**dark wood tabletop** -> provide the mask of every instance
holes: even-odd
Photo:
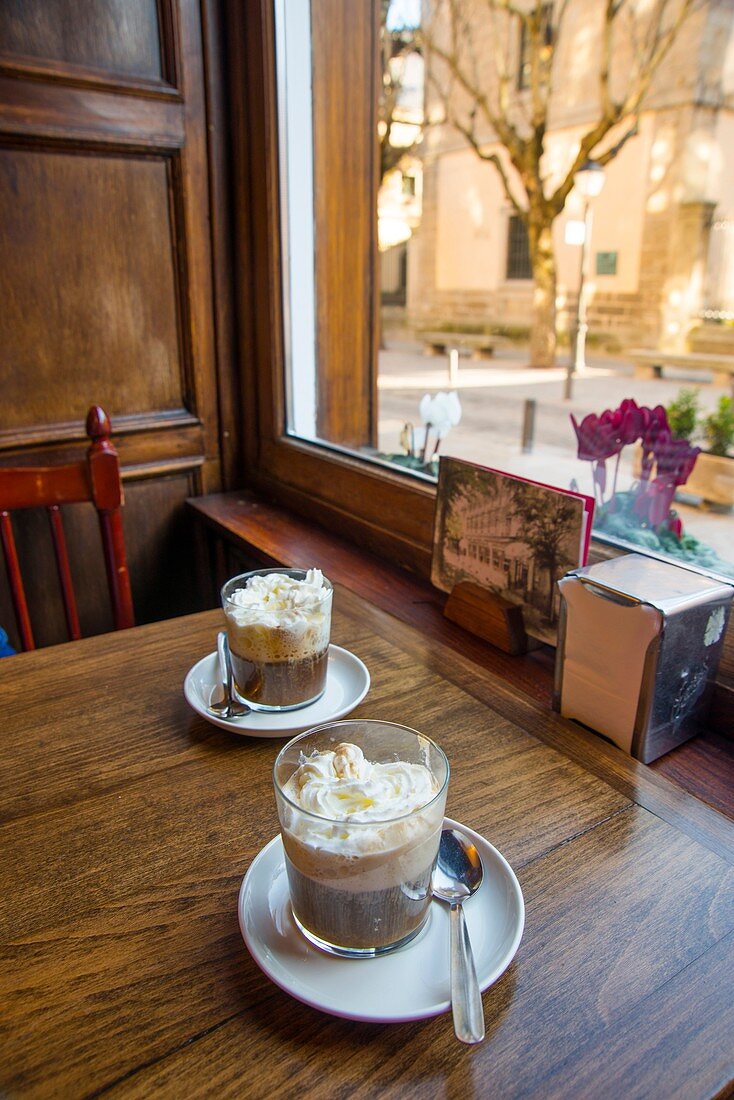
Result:
[[[362,657],[373,675],[370,692],[355,714],[407,723],[437,739],[453,766],[446,813],[485,835],[511,861],[527,903],[525,934],[510,969],[483,995],[488,1037],[474,1048],[455,1041],[450,1014],[410,1024],[362,1024],[334,1018],[297,1002],[270,982],[247,953],[237,923],[237,896],[242,877],[258,852],[278,831],[270,772],[281,741],[239,737],[198,717],[183,700],[182,683],[188,668],[214,648],[221,613],[213,611],[0,660],[0,882],[3,894],[0,981],[0,1095],[9,1096],[462,1097],[709,1097],[726,1090],[734,1076],[734,825],[716,811],[600,739],[565,721],[465,657],[343,588],[337,588],[332,640]]]

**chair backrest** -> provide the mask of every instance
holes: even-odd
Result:
[[[134,626],[134,615],[120,511],[123,499],[118,455],[110,441],[111,428],[109,419],[101,407],[92,405],[87,416],[86,431],[92,441],[85,460],[55,467],[0,467],[0,534],[22,647],[26,650],[34,649],[35,645],[12,526],[11,512],[23,509],[45,507],[48,513],[69,636],[73,640],[81,637],[77,607],[59,505],[91,500],[98,512],[105,564],[115,629]]]

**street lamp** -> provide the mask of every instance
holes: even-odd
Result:
[[[579,284],[573,341],[567,369],[564,393],[564,398],[570,399],[572,395],[572,382],[574,373],[585,368],[585,346],[588,327],[587,320],[587,284],[586,271],[592,232],[592,216],[591,201],[600,195],[604,185],[605,175],[603,166],[595,161],[587,159],[575,175],[574,186],[584,200],[584,209],[583,216],[584,230],[581,248]]]

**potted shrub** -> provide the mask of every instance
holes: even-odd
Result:
[[[695,388],[682,388],[679,392],[677,397],[666,406],[666,412],[668,424],[674,437],[691,441],[695,432],[699,416],[699,391]]]
[[[720,511],[731,511],[734,506],[734,458],[731,453],[734,448],[734,409],[731,397],[722,395],[714,412],[697,421],[702,432],[705,445],[686,484],[686,491],[702,497],[708,506]]]

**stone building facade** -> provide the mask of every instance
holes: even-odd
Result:
[[[689,18],[655,80],[635,135],[607,167],[604,191],[593,203],[593,230],[586,271],[590,282],[589,334],[611,348],[642,344],[684,348],[705,312],[718,318],[734,318],[734,237],[728,231],[734,223],[734,3],[730,0],[708,0]],[[422,217],[407,246],[407,317],[417,328],[451,324],[491,325],[519,334],[529,326],[533,281],[512,268],[508,251],[512,211],[494,167],[480,159],[457,132],[446,126],[428,128],[422,144]],[[594,116],[597,75],[589,29],[598,25],[599,0],[579,0],[570,5],[564,39],[566,58],[560,58],[566,78],[552,104],[546,154],[550,171],[571,162],[578,140]],[[553,228],[558,277],[558,331],[572,328],[579,282],[580,246],[567,242],[568,224],[582,218],[582,201],[574,191]],[[582,44],[587,65],[573,69]],[[491,146],[492,133],[482,137]]]

